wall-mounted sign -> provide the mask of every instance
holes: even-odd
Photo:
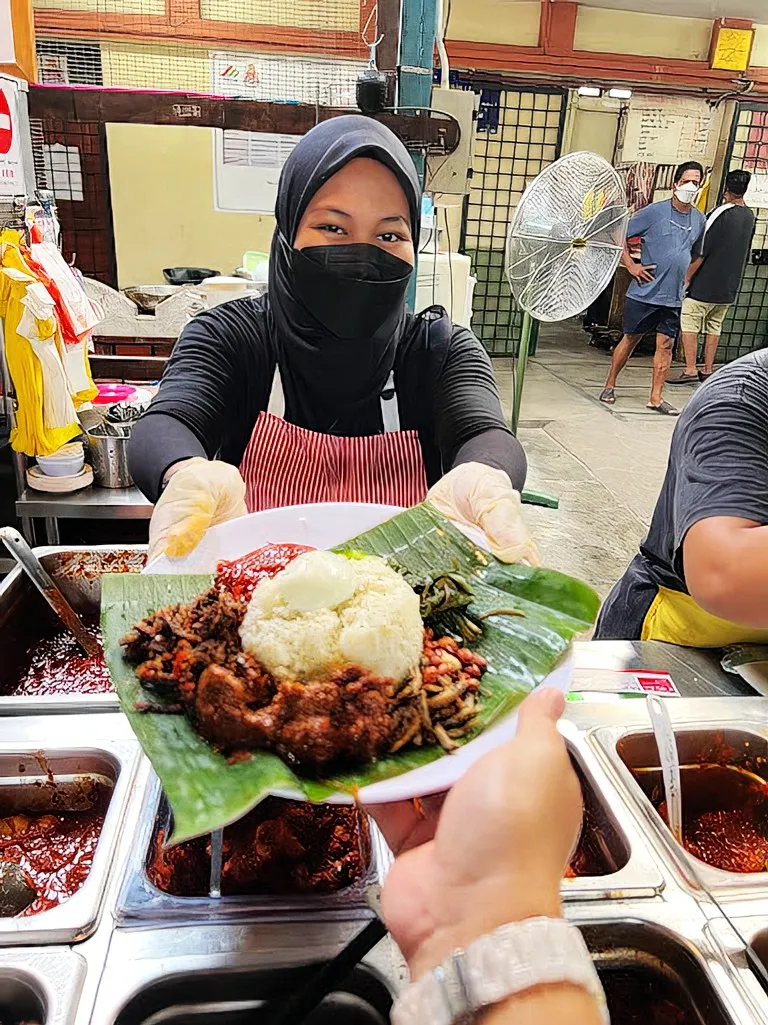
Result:
[[[11,11],[11,0],[0,0],[0,64],[6,64],[10,65],[15,64],[16,59],[15,52],[13,26]]]
[[[719,24],[715,26],[710,65],[712,69],[743,72],[749,68],[755,35],[755,29],[727,27]]]
[[[21,152],[21,142],[17,111],[17,88],[9,79],[0,79],[0,195],[5,196],[19,195],[25,193],[25,186]]]
[[[752,171],[752,177],[746,194],[744,198],[746,205],[752,208],[768,208],[768,173],[765,171]]]

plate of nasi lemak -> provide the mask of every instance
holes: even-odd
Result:
[[[211,528],[192,554],[182,559],[156,558],[143,574],[108,574],[102,588],[102,630],[110,670],[122,707],[162,783],[173,812],[175,842],[213,831],[235,821],[270,794],[318,802],[375,804],[414,798],[447,790],[482,754],[515,735],[517,706],[532,689],[545,685],[567,690],[572,676],[571,639],[591,626],[600,602],[587,585],[553,570],[501,563],[486,549],[480,536],[463,533],[426,503],[407,510],[378,505],[333,503],[266,510]]]

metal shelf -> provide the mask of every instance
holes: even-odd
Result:
[[[48,544],[59,544],[58,520],[63,519],[87,519],[148,520],[152,515],[153,506],[136,487],[113,489],[93,486],[70,494],[52,494],[36,491],[27,487],[16,502],[16,514],[25,526],[25,533],[29,539],[32,528],[32,519],[39,518],[45,519],[46,539]]]

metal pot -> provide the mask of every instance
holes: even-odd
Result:
[[[102,487],[111,488],[123,488],[133,485],[133,480],[128,470],[127,451],[129,438],[94,434],[88,433],[86,437],[90,463],[93,470],[95,482]]]

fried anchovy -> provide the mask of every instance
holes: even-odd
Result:
[[[172,704],[160,705],[147,701],[137,701],[134,706],[134,710],[139,713],[148,714],[183,715],[184,710],[181,704]]]

